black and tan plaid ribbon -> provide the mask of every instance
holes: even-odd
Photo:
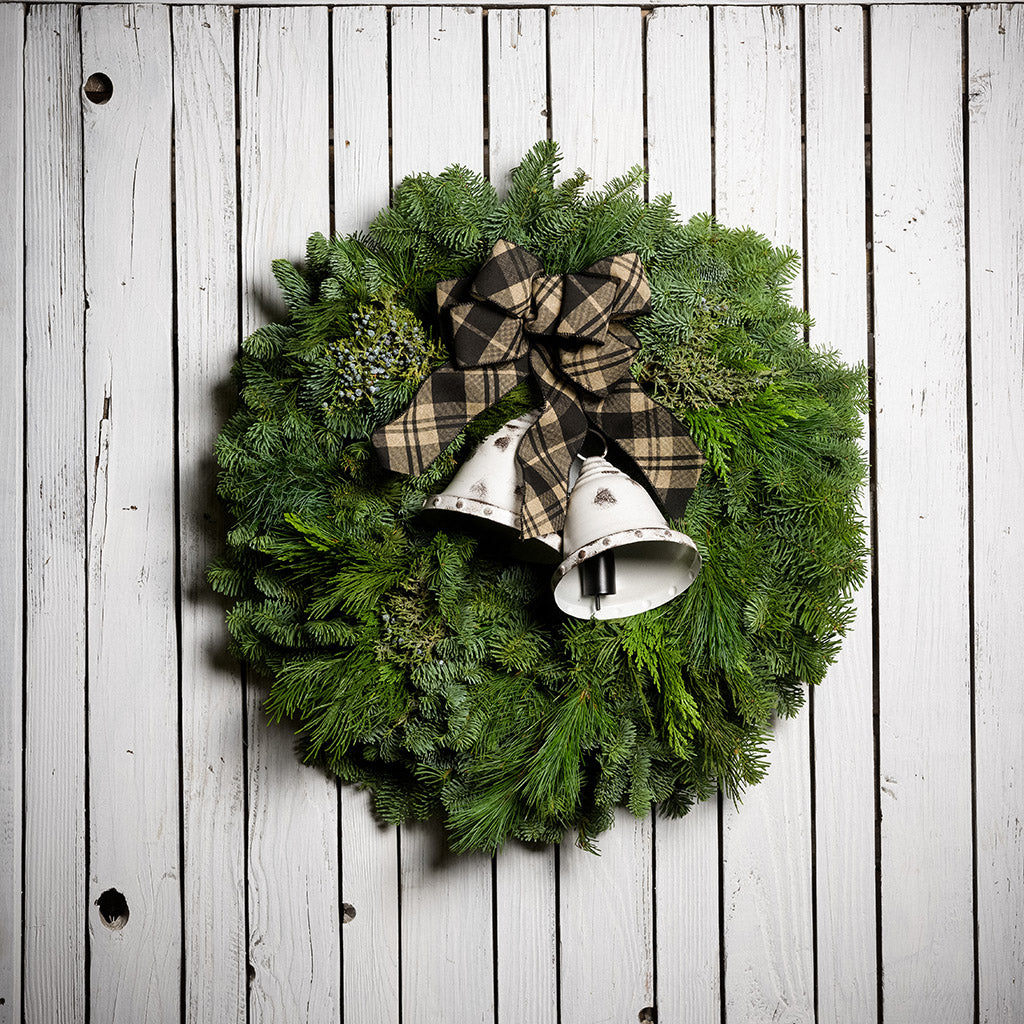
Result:
[[[500,239],[475,277],[437,283],[438,307],[450,320],[451,361],[435,370],[424,382],[406,412],[374,433],[373,441],[384,464],[399,473],[420,474],[468,422],[531,374],[539,384],[544,401],[539,418],[528,430],[517,450],[523,476],[522,537],[533,538],[561,531],[566,507],[569,469],[591,426],[620,446],[646,478],[670,518],[680,518],[695,487],[704,460],[684,426],[640,388],[630,374],[630,364],[640,343],[624,322],[650,311],[650,290],[639,257],[632,252],[607,258],[576,274],[546,275],[533,253]]]

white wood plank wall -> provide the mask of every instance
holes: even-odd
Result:
[[[0,567],[0,651],[10,683],[0,709],[0,1024],[357,1021],[361,1024],[599,1024],[659,1020],[666,1024],[1015,1024],[1024,1019],[1024,705],[1015,643],[1024,614],[1024,164],[1024,6],[861,5],[541,6],[515,2],[491,9],[412,2],[401,6],[0,4],[0,176]],[[864,441],[874,462],[862,509],[873,536],[872,574],[838,664],[801,715],[778,726],[770,777],[737,807],[712,799],[679,822],[619,816],[596,859],[573,846],[452,859],[435,827],[380,828],[363,798],[297,762],[288,729],[269,727],[260,713],[261,685],[226,657],[222,607],[202,581],[226,525],[214,493],[213,439],[233,403],[227,374],[241,335],[281,312],[268,261],[300,256],[312,230],[362,230],[403,174],[463,162],[501,183],[529,144],[548,135],[599,179],[644,162],[651,195],[671,190],[682,214],[711,209],[727,224],[750,224],[804,254],[796,294],[817,319],[809,339],[870,364],[873,404]],[[110,102],[94,103],[82,86],[96,72],[112,79]]]

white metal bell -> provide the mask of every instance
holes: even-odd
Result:
[[[425,512],[456,513],[476,517],[484,524],[495,526],[500,533],[517,534],[521,528],[521,509],[523,497],[522,477],[516,457],[517,450],[527,430],[539,418],[539,411],[532,411],[508,422],[497,431],[485,438],[457,471],[443,492],[427,497],[424,503]],[[510,537],[516,556],[538,561],[556,561],[559,555],[560,539],[556,534],[534,541],[524,542]]]
[[[569,498],[562,544],[563,560],[555,572],[552,582],[556,604],[566,613],[578,618],[619,619],[662,605],[687,589],[701,570],[701,558],[691,538],[670,528],[646,489],[602,457],[587,458]]]
[[[520,527],[520,510],[523,492],[521,475],[516,458],[517,449],[526,431],[538,418],[538,413],[530,412],[508,422],[497,431],[482,440],[473,453],[456,472],[443,492],[426,497],[423,509],[455,512],[479,517],[491,523],[518,531]]]

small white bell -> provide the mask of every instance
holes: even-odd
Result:
[[[687,589],[701,570],[701,558],[691,538],[670,528],[646,489],[602,457],[587,458],[569,498],[562,544],[563,560],[555,572],[552,582],[556,604],[566,613],[577,618],[620,619],[662,605]]]
[[[508,422],[497,431],[483,439],[472,454],[455,473],[448,485],[442,492],[428,496],[424,503],[424,511],[430,513],[455,513],[477,517],[481,525],[487,525],[497,528],[496,532],[508,534],[509,550],[518,557],[539,561],[555,562],[559,556],[560,540],[557,534],[525,542],[512,535],[520,532],[523,494],[522,476],[516,457],[517,450],[526,432],[539,417],[539,411],[532,411]]]

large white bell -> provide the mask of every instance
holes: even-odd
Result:
[[[496,528],[490,532],[507,534],[508,549],[518,557],[550,562],[557,561],[560,544],[558,534],[525,543],[512,535],[520,532],[523,494],[522,476],[516,457],[517,450],[526,432],[539,416],[539,411],[532,411],[508,422],[497,431],[483,439],[472,454],[455,473],[448,485],[442,492],[428,496],[424,503],[424,511],[441,515],[451,513],[476,517],[480,526]]]
[[[687,589],[701,570],[701,558],[691,538],[670,528],[647,490],[602,457],[587,458],[569,497],[563,537],[563,560],[555,572],[552,582],[556,604],[566,613],[577,618],[620,619],[662,605]]]

